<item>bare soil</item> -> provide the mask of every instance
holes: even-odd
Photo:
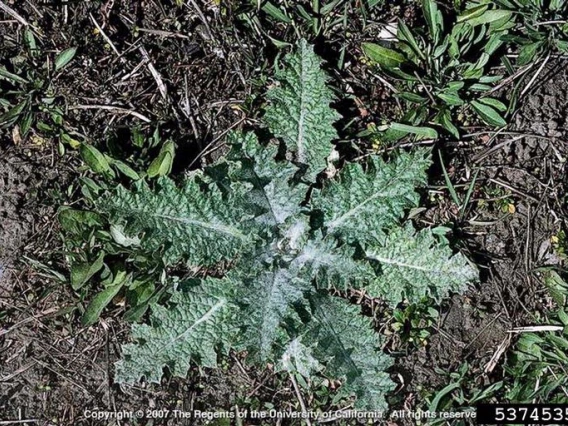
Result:
[[[32,168],[30,164],[14,156],[9,151],[4,154],[4,160],[0,165],[0,190],[3,196],[0,202],[0,208],[2,221],[0,225],[0,261],[5,269],[14,253],[20,247],[27,237],[31,229],[31,224],[33,221],[33,214],[22,215],[21,206],[25,203],[25,199],[27,192],[28,183],[32,173]]]

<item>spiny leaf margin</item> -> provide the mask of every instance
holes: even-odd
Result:
[[[288,54],[284,61],[284,67],[277,69],[276,76],[277,85],[267,92],[268,104],[264,119],[272,133],[283,140],[288,150],[294,154],[296,162],[308,168],[304,179],[310,182],[315,181],[315,177],[327,167],[327,157],[331,154],[333,146],[332,141],[338,137],[332,124],[340,118],[339,114],[328,105],[336,98],[326,84],[328,77],[321,68],[321,61],[307,41],[301,40],[295,53]]]

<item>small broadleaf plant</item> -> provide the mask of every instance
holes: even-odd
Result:
[[[255,133],[232,133],[229,139],[231,150],[223,160],[203,170],[190,173],[180,186],[164,176],[153,187],[140,180],[131,191],[122,187],[98,200],[98,209],[129,238],[137,240],[144,249],[161,253],[167,265],[186,264],[190,270],[199,271],[192,279],[178,281],[166,306],[154,305],[149,324],[135,324],[132,329],[133,343],[123,345],[123,357],[116,365],[116,382],[133,384],[142,378],[159,383],[165,368],[173,375],[185,377],[192,362],[205,367],[215,367],[219,356],[233,350],[247,352],[247,359],[262,365],[271,362],[277,369],[310,378],[313,374],[341,380],[338,397],[356,397],[355,408],[386,410],[385,395],[394,388],[386,370],[393,362],[381,349],[381,339],[359,307],[340,295],[351,289],[360,289],[395,306],[402,301],[415,302],[428,296],[438,300],[453,291],[462,291],[478,274],[462,255],[456,254],[430,230],[415,231],[410,224],[400,225],[406,210],[417,205],[419,197],[415,189],[425,183],[430,160],[428,151],[401,152],[388,162],[373,156],[364,164],[349,164],[332,179],[324,172],[336,137],[333,125],[338,115],[329,105],[333,100],[321,62],[307,42],[301,41],[296,51],[286,56],[268,97],[265,123],[279,142],[260,143]]]
[[[511,11],[516,18],[517,23],[505,40],[518,47],[518,54],[515,65],[524,66],[545,56],[557,52],[564,55],[568,53],[568,24],[565,19],[568,14],[568,0],[498,0],[494,2],[487,0],[478,0],[483,5],[494,3],[502,9]]]
[[[398,118],[401,123],[392,123],[382,136],[386,141],[399,139],[411,132],[422,137],[425,132],[424,127],[433,126],[456,138],[460,137],[460,129],[455,123],[464,122],[466,117],[472,113],[488,125],[502,127],[507,124],[502,115],[508,108],[505,104],[488,94],[504,76],[490,73],[492,62],[500,61],[500,50],[504,47],[503,35],[513,24],[511,11],[492,8],[488,4],[466,10],[458,16],[444,16],[436,0],[421,0],[424,19],[426,24],[423,28],[411,29],[402,21],[398,21],[396,42],[365,43],[362,48],[370,63],[378,67],[386,79],[392,81],[397,91],[396,95],[404,106],[402,116]]]

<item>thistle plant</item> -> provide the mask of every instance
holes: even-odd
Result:
[[[359,307],[340,295],[357,288],[394,306],[403,301],[413,303],[428,296],[436,300],[463,290],[478,274],[462,255],[456,254],[428,228],[417,232],[410,223],[401,223],[406,210],[419,204],[417,188],[425,184],[430,152],[423,149],[395,154],[389,161],[374,155],[364,163],[347,164],[334,178],[327,178],[325,172],[336,135],[333,125],[339,116],[329,105],[334,99],[320,61],[306,41],[301,41],[295,52],[288,55],[276,76],[276,85],[268,92],[265,122],[278,143],[258,139],[254,133],[233,132],[228,139],[231,149],[226,157],[203,170],[191,172],[180,185],[163,176],[151,185],[141,180],[130,189],[120,186],[97,199],[97,212],[119,231],[121,241],[127,239],[133,252],[138,247],[162,257],[165,266],[184,266],[195,273],[192,278],[175,280],[166,304],[153,304],[149,324],[135,324],[132,328],[132,342],[123,346],[123,357],[116,365],[116,382],[133,384],[142,378],[159,383],[165,368],[173,375],[184,377],[192,363],[215,368],[219,356],[227,355],[230,350],[247,352],[247,361],[263,365],[270,362],[278,369],[309,378],[320,375],[341,380],[339,396],[356,397],[356,408],[386,409],[385,395],[394,388],[387,371],[393,360],[381,350],[381,339]]]

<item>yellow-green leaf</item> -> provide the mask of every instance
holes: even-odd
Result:
[[[123,286],[126,280],[122,280],[115,285],[111,286],[100,292],[95,296],[87,308],[81,320],[82,324],[85,326],[89,326],[95,323],[99,318],[103,310],[112,300],[116,296]]]
[[[97,149],[93,146],[85,143],[82,143],[79,150],[82,158],[85,163],[96,173],[104,173],[109,171],[110,167],[108,162],[104,155]]]
[[[119,160],[114,159],[113,158],[112,163],[121,173],[130,178],[134,180],[138,180],[141,178],[140,177],[137,172],[125,163]]]
[[[406,61],[406,58],[400,53],[396,51],[382,46],[378,44],[372,43],[364,43],[362,47],[365,54],[369,59],[377,64],[386,68],[395,68],[399,66]]]
[[[96,274],[103,267],[104,255],[103,251],[93,263],[87,262],[79,262],[71,264],[71,285],[74,290],[78,290]]]
[[[487,97],[485,98],[481,98],[479,101],[484,104],[492,107],[498,111],[503,112],[507,111],[507,106],[502,102],[494,98]]]
[[[171,171],[175,154],[175,144],[171,141],[167,141],[163,146],[157,158],[153,160],[148,169],[148,176],[151,178],[159,176],[164,176],[168,175]]]
[[[67,144],[71,146],[71,148],[76,149],[80,147],[81,146],[81,142],[73,138],[67,134],[65,133],[64,132],[61,136],[61,140]]]
[[[517,64],[521,66],[529,64],[536,57],[537,53],[540,49],[543,46],[544,42],[540,41],[538,42],[532,43],[522,46],[520,50],[519,49],[519,54],[517,60]]]

